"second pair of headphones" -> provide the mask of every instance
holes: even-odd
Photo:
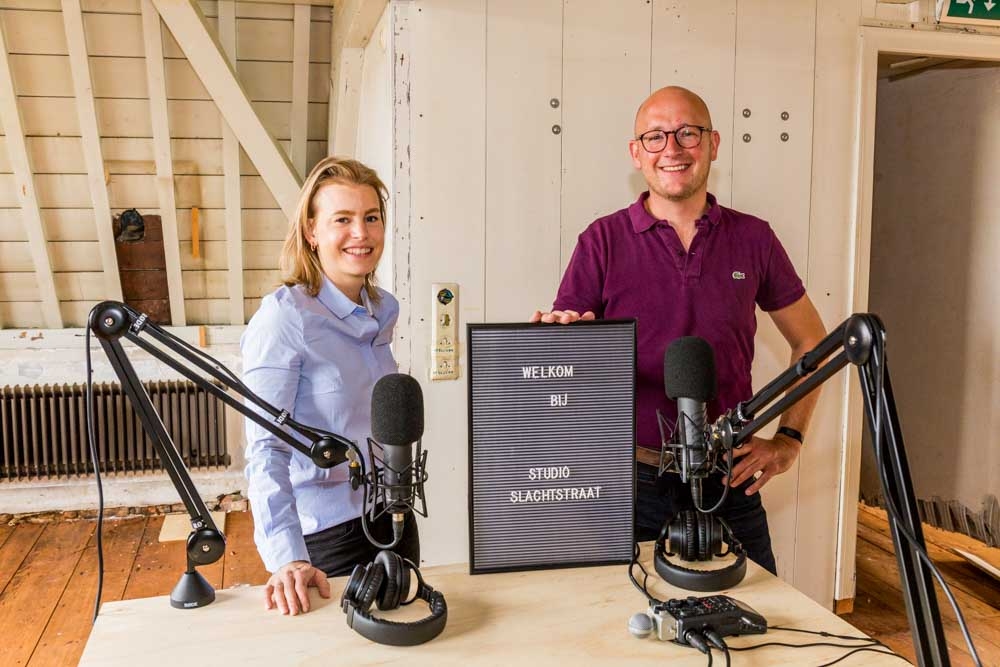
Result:
[[[396,646],[410,646],[425,643],[442,633],[447,620],[447,606],[443,595],[425,583],[417,567],[410,561],[391,551],[384,550],[379,552],[373,562],[365,566],[356,565],[349,578],[341,598],[341,606],[347,617],[347,624],[361,635],[377,643]],[[381,610],[386,611],[410,604],[418,598],[427,602],[430,608],[430,615],[420,620],[412,622],[395,622],[372,616],[370,612],[373,602]],[[407,600],[411,581],[411,571],[416,578],[418,585],[414,596]]]
[[[665,523],[654,546],[654,567],[659,576],[669,583],[683,589],[701,592],[713,592],[735,587],[746,575],[746,553],[741,543],[736,539],[727,523],[720,517],[691,510],[680,512]],[[684,561],[709,561],[715,556],[722,557],[731,553],[736,556],[736,560],[725,567],[711,570],[702,570],[684,567],[666,559],[677,554]]]

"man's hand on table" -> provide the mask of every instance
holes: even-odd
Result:
[[[330,586],[325,573],[305,561],[293,561],[279,568],[269,579],[265,588],[265,602],[267,610],[278,608],[283,615],[294,615],[309,612],[310,606],[308,587],[316,587],[321,597],[330,598]]]
[[[545,312],[536,310],[529,320],[530,323],[539,323],[537,322],[567,324],[581,320],[595,320],[595,314],[591,311],[587,311],[581,315],[580,313],[570,310]]]

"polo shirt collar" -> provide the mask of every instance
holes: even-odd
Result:
[[[344,319],[359,309],[371,311],[371,307],[365,289],[361,291],[362,305],[355,303],[336,287],[328,277],[323,274],[320,290],[317,296],[318,300],[339,319]]]
[[[652,228],[660,221],[646,210],[645,203],[649,196],[649,190],[641,194],[637,200],[627,210],[633,229],[637,233],[642,233]],[[707,192],[707,201],[708,209],[699,221],[706,220],[713,227],[721,222],[722,212],[715,196]]]

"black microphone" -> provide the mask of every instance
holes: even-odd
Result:
[[[667,347],[664,357],[664,380],[666,395],[677,402],[677,418],[672,447],[681,451],[673,457],[676,463],[679,458],[678,471],[683,482],[692,481],[692,492],[696,491],[694,482],[707,476],[714,467],[706,431],[707,415],[706,403],[715,398],[717,389],[716,374],[713,351],[709,343],[700,337],[690,336],[676,339]]]
[[[402,536],[405,512],[412,510],[416,499],[423,496],[423,482],[425,478],[423,467],[426,456],[419,453],[419,445],[424,429],[424,411],[422,391],[418,382],[412,376],[397,373],[384,376],[374,386],[371,404],[372,426],[372,439],[381,445],[383,454],[381,476],[377,471],[372,475],[376,482],[376,499],[381,486],[386,503],[386,511],[392,512],[394,543]],[[418,454],[414,458],[413,445],[418,444]]]

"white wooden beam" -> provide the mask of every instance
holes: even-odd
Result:
[[[172,159],[170,145],[170,134],[168,117],[160,19],[150,0],[141,0],[141,8],[146,67],[153,138],[154,160],[156,164],[156,186],[162,226],[171,319],[172,326],[182,326],[186,325],[178,235]]]
[[[328,155],[353,156],[356,148],[358,121],[360,110],[364,48],[348,48],[341,50],[336,68],[334,84],[331,90],[329,108]]]
[[[331,59],[328,116],[328,154],[353,155],[355,148],[360,102],[360,93],[364,48],[370,40],[375,27],[386,8],[388,0],[344,0],[337,3],[333,11],[331,31]]]
[[[256,3],[275,4],[282,5],[299,4],[299,0],[241,0],[241,2]],[[340,4],[341,0],[309,0],[309,4],[313,6],[319,6],[334,7]]]
[[[291,144],[290,157],[300,179],[304,179],[306,175],[307,128],[308,118],[310,35],[311,9],[308,5],[296,4],[294,9],[293,50],[292,110],[291,119]]]
[[[112,226],[112,217],[104,171],[104,163],[100,140],[93,90],[80,4],[79,0],[62,0],[62,10],[75,98],[81,133],[82,149],[87,171],[102,267],[104,278],[104,297],[123,302],[123,296]]]
[[[223,117],[232,129],[286,216],[291,219],[297,202],[300,183],[285,153],[263,126],[218,42],[213,36],[199,7],[189,0],[151,0],[214,101]]]
[[[40,295],[45,323],[48,328],[63,328],[63,321],[56,293],[45,233],[40,214],[33,178],[31,163],[24,136],[24,130],[15,92],[2,21],[0,19],[0,116],[6,136],[9,156],[22,213],[22,219],[28,239]]]
[[[245,324],[244,299],[243,233],[240,176],[239,142],[229,125],[223,119],[223,162],[228,275],[228,286],[230,323],[236,325]],[[236,57],[236,21],[235,2],[231,0],[220,0],[218,7],[218,25],[220,43],[230,63],[235,67]]]
[[[345,48],[362,48],[367,45],[371,38],[375,27],[385,10],[389,0],[345,0],[335,3],[332,20],[331,37],[332,48],[339,50]]]
[[[394,149],[391,189],[393,235],[387,244],[392,265],[392,293],[398,296],[399,308],[397,336],[393,349],[401,372],[412,373],[414,361],[413,295],[412,268],[408,265],[414,248],[411,234],[413,211],[410,149],[411,145],[411,104],[410,99],[412,48],[409,22],[410,6],[401,3],[391,6],[389,28],[394,37],[391,42],[390,51],[392,66],[391,78],[393,103],[392,142]]]

